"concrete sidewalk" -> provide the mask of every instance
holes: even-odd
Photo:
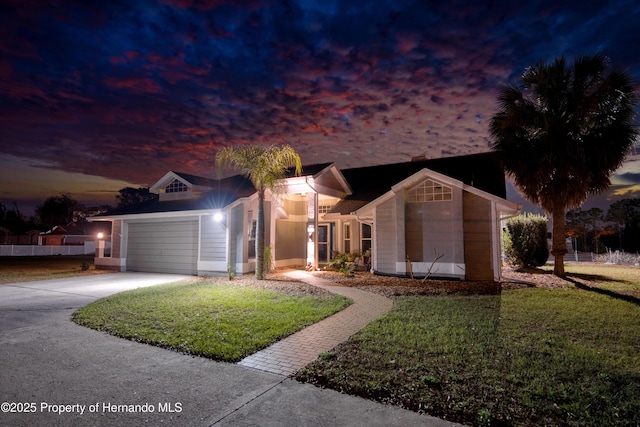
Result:
[[[247,368],[237,364],[220,363],[122,339],[76,325],[70,321],[71,314],[78,308],[97,298],[128,288],[148,285],[150,280],[157,283],[179,280],[178,276],[135,273],[115,273],[106,275],[0,286],[0,421],[0,426],[128,426],[132,425],[233,426],[452,426],[449,422],[297,382],[283,375]]]

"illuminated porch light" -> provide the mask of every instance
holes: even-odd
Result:
[[[224,215],[220,212],[215,212],[213,216],[214,221],[218,222],[222,222],[224,218]]]
[[[104,233],[100,232],[97,234],[97,238],[99,239],[103,239],[104,237]]]

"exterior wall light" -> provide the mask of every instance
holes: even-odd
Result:
[[[224,218],[224,215],[220,212],[215,212],[213,216],[214,221],[218,222],[222,222]]]

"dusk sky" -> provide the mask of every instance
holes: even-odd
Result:
[[[442,157],[490,151],[488,123],[497,108],[498,86],[516,82],[526,67],[537,62],[601,52],[617,67],[629,71],[640,89],[640,3],[634,0],[594,1],[403,1],[319,1],[129,0],[92,1],[0,0],[0,202],[29,214],[48,197],[66,193],[86,205],[115,204],[115,193],[125,186],[150,186],[170,170],[215,178],[214,159],[218,148],[243,144],[290,144],[301,156],[303,164],[334,162],[341,168],[407,161],[413,156]],[[611,191],[586,203],[585,208],[621,198],[640,198],[640,147],[636,147],[613,179]],[[512,191],[509,198],[521,202]]]

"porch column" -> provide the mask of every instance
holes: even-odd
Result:
[[[314,271],[318,266],[317,239],[318,225],[316,211],[317,213],[318,194],[314,192],[312,193],[308,193],[307,200],[307,233],[308,237],[307,246],[307,267],[313,267]]]
[[[97,258],[104,258],[105,244],[104,236],[103,233],[98,233],[97,238],[97,244],[95,256]]]

